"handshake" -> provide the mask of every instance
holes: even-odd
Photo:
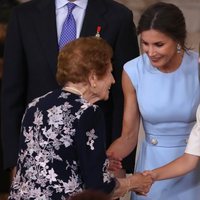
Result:
[[[154,180],[150,174],[138,173],[136,173],[126,178],[127,179],[129,179],[130,183],[130,187],[129,191],[131,191],[135,192],[140,195],[146,195],[149,191],[154,181]]]
[[[117,179],[119,183],[119,187],[116,188],[113,198],[119,198],[120,196],[124,196],[127,192],[131,191],[136,193],[139,195],[144,195],[146,196],[155,180],[156,180],[156,173],[155,175],[153,171],[145,171],[141,173],[135,173],[125,178],[125,171],[124,173],[122,168],[121,170],[121,161],[113,159],[109,159],[110,163],[108,170],[112,171]],[[121,174],[123,173],[124,175]]]
[[[118,188],[114,193],[114,198],[117,198],[121,196],[124,196],[126,193],[127,192],[131,191],[136,193],[139,195],[146,195],[149,191],[154,181],[153,177],[152,177],[150,172],[146,173],[146,172],[142,173],[136,173],[131,175],[126,178],[117,178],[118,181],[120,186]]]

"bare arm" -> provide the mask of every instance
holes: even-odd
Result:
[[[112,156],[116,158],[123,158],[127,156],[135,147],[137,143],[138,139],[139,126],[140,120],[140,116],[136,97],[136,93],[131,81],[125,71],[123,71],[122,78],[122,85],[124,96],[124,107],[123,122],[122,135],[116,140],[112,143],[107,152],[108,156]]]
[[[180,157],[166,165],[165,165],[162,167],[155,169],[151,171],[150,172],[155,180],[159,180],[173,178],[179,176],[181,176],[193,170],[197,165],[199,160],[199,156],[197,156],[190,154],[185,153],[184,155]]]

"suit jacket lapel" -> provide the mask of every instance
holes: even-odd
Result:
[[[53,0],[42,0],[38,2],[37,6],[38,10],[36,10],[40,13],[34,16],[36,29],[37,31],[38,36],[45,55],[47,59],[54,76],[55,76],[57,63],[58,48],[57,35],[56,23],[55,8],[55,1]]]
[[[82,29],[80,35],[81,37],[88,36],[95,36],[97,29],[98,26],[101,26],[101,33],[106,27],[106,22],[104,16],[105,11],[106,13],[106,8],[104,4],[103,3],[102,4],[103,0],[88,0],[88,5],[87,5],[85,17],[83,23]]]

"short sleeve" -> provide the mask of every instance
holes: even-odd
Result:
[[[187,146],[185,152],[186,153],[198,156],[200,156],[200,104],[197,110],[196,117],[197,121],[192,130],[189,138]]]
[[[92,106],[85,110],[80,119],[78,125],[78,130],[75,136],[75,142],[78,159],[80,163],[80,173],[86,188],[93,189],[101,190],[107,193],[111,193],[115,186],[115,180],[107,170],[108,164],[108,160],[106,156],[105,139],[105,127],[103,114],[99,107],[95,106]]]
[[[139,79],[140,76],[138,75],[140,74],[139,69],[140,71],[139,66],[141,64],[139,64],[141,57],[142,56],[138,57],[128,62],[124,65],[124,71],[126,72],[130,79],[132,83],[132,84],[137,91]]]

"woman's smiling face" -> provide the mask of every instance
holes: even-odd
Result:
[[[156,30],[152,29],[151,30],[143,31],[141,34],[141,45],[143,52],[147,54],[150,60],[151,64],[155,67],[159,69],[167,69],[173,67],[176,62],[177,58],[179,57],[177,51],[177,42],[165,34]]]

